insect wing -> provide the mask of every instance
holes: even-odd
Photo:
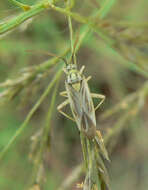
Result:
[[[96,125],[95,127],[94,123],[87,114],[83,111],[81,122],[81,129],[82,131],[89,139],[93,139],[95,137],[96,133]]]
[[[92,100],[90,91],[87,83],[85,77],[82,81],[80,92],[82,101],[83,108],[88,117],[91,119],[95,126],[96,126],[96,122],[95,113],[93,102]]]
[[[94,117],[93,121],[91,116],[90,118],[90,114],[92,117],[93,113],[94,112],[90,113],[89,114],[90,108],[93,112],[93,106],[91,98],[91,95],[89,98],[90,93],[87,85],[87,93],[83,93],[82,95],[83,89],[86,87],[83,87],[83,80],[82,83],[80,85],[80,91],[78,91],[75,89],[70,85],[66,83],[66,89],[68,93],[68,95],[70,102],[71,109],[74,117],[78,126],[79,130],[83,132],[88,138],[94,138],[95,136],[96,127],[95,116]],[[86,103],[90,103],[90,105],[89,106],[85,106]]]
[[[79,92],[75,90],[72,86],[66,83],[65,83],[67,94],[68,92],[68,97],[70,102],[70,106],[74,117],[78,126],[79,130],[81,130],[81,126],[80,123],[81,125],[82,111],[83,113],[82,109],[82,105],[81,98]]]
[[[90,92],[88,85],[85,79],[82,82],[81,93],[80,91],[81,95],[83,104],[84,108],[83,108],[86,113],[87,118],[87,122],[85,121],[86,125],[87,123],[91,125],[88,126],[90,129],[88,130],[90,134],[91,129],[92,131],[93,133],[94,127],[95,126],[96,126],[96,120],[94,107]],[[108,160],[109,160],[108,154],[104,144],[102,136],[100,132],[96,130],[96,135],[95,139],[100,148],[101,151],[103,156]],[[94,124],[95,125],[90,124],[91,122],[90,122],[91,120]]]

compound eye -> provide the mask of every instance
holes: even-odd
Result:
[[[82,81],[82,78],[79,74],[78,79],[80,81]]]
[[[71,78],[68,76],[67,80],[66,80],[68,84],[71,84]]]
[[[69,70],[71,69],[69,64],[66,68],[66,70],[70,71]]]
[[[75,81],[77,78],[76,74],[75,73],[71,73],[70,76],[71,81]]]

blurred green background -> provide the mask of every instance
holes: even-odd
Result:
[[[132,103],[132,108],[129,113],[133,113],[129,118],[124,120],[125,115],[127,111],[126,107],[104,119],[103,118],[104,113],[126,98],[126,97],[142,88],[147,79],[148,74],[148,47],[147,28],[137,24],[147,22],[148,14],[147,10],[148,4],[147,0],[133,0],[129,1],[125,0],[117,0],[109,13],[105,18],[110,25],[107,29],[112,38],[116,40],[117,44],[114,50],[101,40],[99,36],[94,33],[87,36],[77,54],[78,67],[85,65],[85,76],[93,76],[89,83],[91,91],[103,94],[107,97],[105,102],[96,113],[98,126],[104,135],[111,129],[117,128],[117,133],[107,142],[107,148],[110,153],[111,163],[107,164],[111,180],[111,186],[113,190],[122,190],[126,189],[135,190],[146,190],[148,185],[148,136],[148,98],[144,97],[142,105],[136,114],[137,98]],[[0,37],[0,82],[4,82],[7,78],[15,78],[24,67],[36,65],[40,64],[50,58],[40,53],[27,53],[26,50],[43,50],[53,52],[59,55],[68,47],[69,41],[69,31],[67,23],[66,16],[48,10],[40,14],[19,27],[7,35]],[[52,136],[50,152],[46,156],[45,162],[46,170],[46,181],[43,189],[56,189],[76,165],[82,161],[82,156],[79,135],[76,125],[59,114],[55,108],[55,112],[52,118]],[[24,190],[31,177],[32,163],[29,158],[31,143],[30,139],[43,125],[51,98],[50,94],[34,115],[27,128],[11,148],[0,163],[0,189],[7,190]],[[35,86],[31,85],[11,101],[0,107],[0,151],[4,147],[19,127],[34,104],[38,99],[55,73],[52,69],[48,75],[38,82]],[[15,16],[20,13],[20,9],[16,8],[8,1],[0,1],[0,23]],[[103,0],[85,0],[82,5],[77,1],[74,10],[82,15],[89,16],[92,10],[101,4]],[[64,98],[59,97],[59,92],[64,89],[64,83],[65,77],[63,73],[59,86],[56,103],[58,105]],[[80,25],[74,21],[74,31],[76,32]],[[33,4],[38,1],[25,0],[29,4]],[[141,72],[137,69],[133,69],[133,63],[139,68]],[[119,23],[123,21],[122,28],[115,24]],[[135,23],[134,27],[132,26],[123,23]],[[121,120],[123,126],[120,128]],[[73,189],[77,189],[74,184]]]

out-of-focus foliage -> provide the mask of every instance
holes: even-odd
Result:
[[[107,148],[110,153],[111,163],[107,165],[111,178],[111,187],[115,190],[122,190],[126,189],[135,190],[146,190],[148,185],[147,175],[148,177],[148,142],[147,138],[148,130],[148,84],[147,80],[148,76],[148,26],[147,21],[148,15],[147,8],[148,4],[147,0],[134,0],[130,1],[124,0],[116,0],[109,13],[103,20],[95,19],[96,26],[101,27],[101,31],[109,40],[102,39],[98,34],[91,31],[85,38],[77,54],[78,66],[86,65],[85,76],[91,75],[92,77],[89,84],[91,91],[104,94],[107,97],[105,102],[96,113],[98,127],[103,132]],[[36,76],[37,71],[36,66],[44,64],[42,69],[46,69],[46,61],[49,57],[38,52],[32,54],[25,51],[30,50],[43,50],[53,52],[59,55],[63,54],[69,46],[69,34],[66,16],[53,10],[46,10],[38,15],[26,21],[26,22],[7,34],[0,35],[0,141],[0,151],[4,147],[12,136],[16,132],[30,110],[39,98],[50,81],[55,75],[55,69],[51,67],[49,71],[38,74],[34,79],[32,73]],[[72,169],[82,161],[82,155],[78,131],[75,124],[65,118],[58,113],[55,108],[51,123],[51,139],[50,152],[47,152],[44,159],[45,175],[45,182],[44,189],[56,189],[70,173]],[[33,166],[30,158],[34,155],[31,151],[33,145],[31,139],[32,136],[39,135],[45,120],[51,101],[52,95],[49,95],[44,101],[35,113],[27,127],[11,147],[5,156],[0,162],[0,189],[8,190],[13,189],[17,190],[24,189],[31,181]],[[89,0],[85,1],[76,1],[73,11],[88,18],[95,9],[99,9],[104,1],[102,0]],[[20,9],[17,8],[8,1],[1,0],[0,5],[0,25],[7,20],[11,19],[20,13]],[[4,86],[7,86],[9,91],[9,97],[6,96],[10,101],[1,102],[4,95]],[[74,31],[79,33],[82,23],[77,22],[74,18]],[[62,75],[58,91],[64,90],[64,75]],[[58,94],[56,97],[56,106],[63,100]],[[34,4],[39,1],[22,0],[23,3]],[[63,7],[64,1],[60,2],[56,1],[58,6]],[[82,178],[73,185],[73,189],[76,189],[76,184],[82,181]],[[14,93],[13,89],[17,84],[19,88]],[[10,79],[14,79],[14,84],[11,83]],[[24,74],[31,73],[31,77]],[[30,70],[25,70],[22,68],[30,68]]]

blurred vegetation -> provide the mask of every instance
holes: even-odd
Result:
[[[64,89],[64,74],[61,75],[62,62],[57,58],[52,58],[39,52],[40,50],[52,52],[69,58],[70,53],[69,51],[70,43],[68,26],[66,15],[70,15],[73,20],[74,30],[80,37],[77,50],[77,57],[79,69],[82,65],[86,65],[85,74],[87,76],[92,75],[89,85],[92,92],[104,94],[107,97],[105,102],[96,113],[98,127],[104,135],[105,142],[110,155],[111,161],[108,165],[111,181],[111,187],[115,190],[122,189],[139,190],[145,190],[148,185],[147,177],[148,175],[148,143],[147,139],[148,129],[148,97],[148,45],[147,0],[136,0],[132,1],[122,0],[89,0],[80,2],[76,0],[71,11],[64,9],[64,1],[53,0],[55,7],[51,7],[46,1],[21,0],[22,3],[39,6],[39,8],[32,7],[24,12],[10,1],[0,1],[0,8],[0,109],[0,151],[6,150],[6,154],[0,153],[0,189],[8,190],[27,189],[37,173],[38,179],[42,181],[44,189],[58,189],[64,181],[73,172],[78,177],[69,189],[76,189],[76,184],[82,182],[83,177],[81,169],[79,165],[82,160],[82,154],[80,145],[79,134],[76,125],[57,112],[56,107],[64,99],[59,96],[59,92]],[[11,147],[7,150],[8,141],[15,135],[18,137],[13,143]],[[49,142],[47,148],[43,157],[42,146],[45,141]],[[37,169],[32,161],[37,158]],[[27,50],[36,50],[36,53],[28,53]],[[48,136],[43,134],[50,131]],[[45,137],[43,143],[41,136]],[[55,85],[58,80],[60,85]],[[44,6],[37,4],[42,2]],[[45,164],[43,169],[42,161]]]

